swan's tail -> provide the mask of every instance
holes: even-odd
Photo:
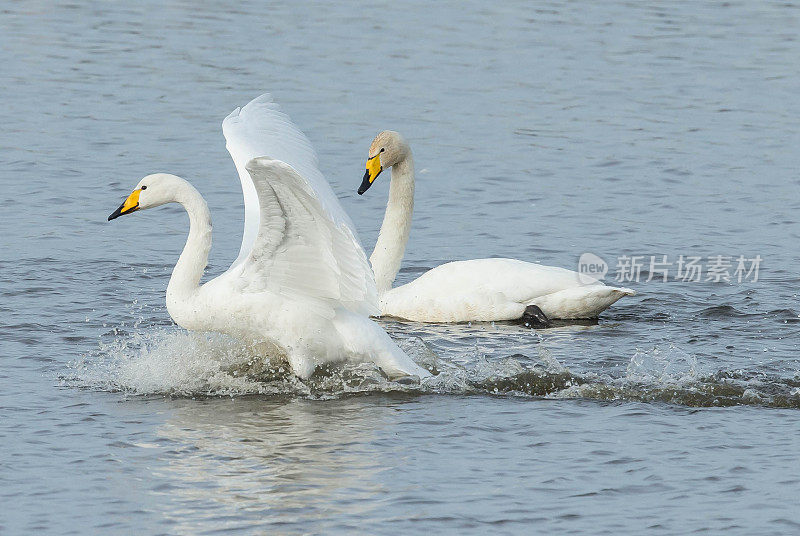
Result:
[[[415,363],[409,356],[405,354],[379,325],[365,316],[341,310],[334,319],[336,329],[351,351],[350,360],[358,362],[372,362],[379,366],[390,379],[394,379],[406,376],[417,376],[421,379],[431,376],[430,372]]]
[[[596,318],[604,310],[624,296],[632,296],[637,293],[632,289],[612,287],[599,284],[585,286],[573,287],[551,294],[539,297],[526,305],[537,305],[549,319],[589,319]]]

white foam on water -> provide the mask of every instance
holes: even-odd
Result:
[[[262,382],[254,381],[248,372],[258,367],[268,369],[273,365],[265,358],[254,353],[253,348],[242,345],[235,340],[221,335],[197,333],[165,329],[159,329],[117,338],[108,344],[102,343],[97,351],[70,364],[75,380],[85,385],[103,390],[124,391],[136,394],[161,394],[184,395],[202,394],[219,395],[275,392],[275,387]],[[275,369],[268,371],[279,377],[282,373],[281,365],[277,364]]]
[[[517,376],[528,369],[514,356],[492,361],[482,354],[470,355],[470,366],[465,366],[442,358],[418,336],[397,341],[400,347],[419,364],[439,374],[420,383],[410,379],[391,381],[372,363],[337,365],[318,372],[307,381],[301,381],[293,375],[284,361],[264,353],[264,347],[248,346],[233,338],[222,335],[189,332],[174,328],[150,329],[120,336],[107,343],[101,343],[96,351],[69,364],[70,373],[64,378],[65,384],[108,391],[120,391],[136,395],[159,394],[174,396],[231,396],[253,394],[308,396],[326,398],[356,393],[397,391],[414,392],[459,393],[479,392],[481,383]],[[541,358],[542,370],[563,369],[559,363],[547,353]]]
[[[269,353],[265,346],[249,346],[223,335],[188,332],[174,328],[159,328],[117,337],[109,343],[102,343],[96,352],[70,363],[71,374],[63,380],[68,385],[140,395],[197,396],[236,396],[253,394],[306,397],[324,399],[363,393],[399,392],[453,394],[492,394],[563,399],[577,399],[658,401],[694,406],[742,404],[796,406],[800,397],[797,388],[764,378],[740,377],[722,372],[712,373],[700,370],[696,356],[672,344],[634,351],[622,376],[614,377],[596,373],[574,374],[550,354],[545,345],[539,346],[535,359],[517,355],[493,359],[475,349],[466,357],[459,353],[458,361],[440,356],[421,338],[412,336],[397,343],[417,363],[438,374],[421,382],[413,378],[391,381],[372,363],[336,365],[318,371],[305,382],[293,375],[285,361]]]
[[[630,382],[658,385],[662,386],[689,383],[697,381],[699,377],[697,357],[673,344],[669,344],[666,348],[654,347],[648,350],[637,349],[627,366],[626,373],[624,380]]]

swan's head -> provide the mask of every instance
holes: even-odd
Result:
[[[386,131],[382,132],[375,137],[370,146],[366,166],[366,171],[364,175],[362,183],[358,190],[359,195],[363,194],[368,189],[383,170],[391,167],[406,158],[411,152],[408,144],[400,134],[394,131]]]
[[[177,176],[163,173],[147,175],[139,182],[133,191],[122,204],[108,218],[108,222],[120,216],[144,209],[156,207],[176,200],[179,193],[188,183]]]

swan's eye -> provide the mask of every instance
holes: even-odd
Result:
[[[383,153],[385,150],[385,148],[381,148],[380,153]]]
[[[143,186],[142,185],[141,190],[146,190],[147,188],[147,186]]]

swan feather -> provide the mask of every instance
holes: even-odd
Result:
[[[310,141],[273,100],[270,94],[262,94],[241,108],[237,108],[223,120],[222,127],[228,149],[239,175],[245,203],[245,222],[242,242],[239,254],[231,267],[241,264],[249,255],[259,231],[259,198],[250,175],[246,169],[247,165],[253,158],[265,156],[284,162],[292,167],[303,178],[308,188],[312,191],[329,218],[338,226],[343,226],[357,246],[361,248],[354,225],[340,204],[335,194],[319,169],[317,156]]]
[[[247,258],[231,272],[242,285],[242,292],[256,293],[267,291],[312,305],[315,311],[329,318],[333,318],[335,308],[341,306],[353,312],[367,315],[378,314],[375,284],[366,256],[346,226],[336,224],[307,181],[290,164],[268,157],[257,157],[246,163],[245,169],[251,179],[259,201],[259,229]]]
[[[504,258],[490,258],[450,262],[431,269],[412,282],[392,289],[381,296],[381,310],[384,315],[429,322],[450,322],[508,320],[520,318],[527,305],[538,305],[549,318],[573,319],[578,318],[594,318],[603,310],[623,296],[635,294],[631,289],[610,287],[568,269]]]

